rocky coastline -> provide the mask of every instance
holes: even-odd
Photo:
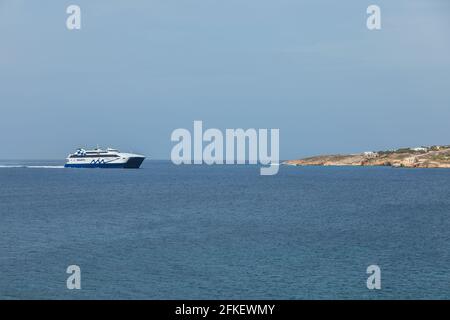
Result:
[[[403,148],[395,150],[381,151],[373,151],[347,155],[343,154],[315,156],[296,160],[288,160],[283,163],[287,165],[304,166],[386,166],[412,168],[450,168],[450,145],[448,146],[437,146],[409,148]]]

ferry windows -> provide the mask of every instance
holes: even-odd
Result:
[[[107,155],[101,155],[95,154],[93,155],[72,155],[68,158],[115,158],[119,157],[119,156],[115,154]]]

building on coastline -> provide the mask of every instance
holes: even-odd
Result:
[[[374,158],[378,156],[378,153],[371,151],[367,151],[362,154],[367,158]]]
[[[428,148],[424,147],[416,147],[414,148],[410,148],[410,150],[418,152],[423,151],[427,152],[428,150]]]

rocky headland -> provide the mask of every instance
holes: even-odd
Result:
[[[301,166],[387,166],[413,168],[450,168],[450,145],[447,146],[437,146],[409,148],[403,148],[395,150],[366,152],[355,154],[343,155],[339,154],[335,155],[326,155],[310,157],[297,160],[288,160],[283,164]]]

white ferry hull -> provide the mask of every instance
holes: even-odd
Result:
[[[65,166],[67,168],[119,168],[132,169],[136,169],[140,168],[141,165],[145,158],[141,157],[132,157],[134,158],[129,158],[128,161],[121,163],[101,162],[103,161],[98,162],[98,160],[92,160],[91,162],[87,163],[66,163]]]
[[[97,148],[97,149],[87,151],[83,149],[77,150],[77,153],[71,154],[68,157],[65,166],[67,168],[115,168],[136,169],[140,167],[145,158],[144,156],[130,153],[122,153],[115,149],[102,150]]]

